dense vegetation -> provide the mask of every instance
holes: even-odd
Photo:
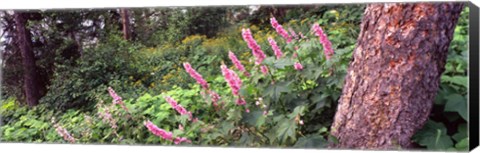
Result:
[[[319,6],[308,9],[297,7],[276,8],[267,6],[244,18],[232,17],[235,12],[248,12],[247,8],[187,8],[185,13],[179,8],[165,8],[149,11],[160,14],[155,20],[144,19],[145,10],[131,10],[134,21],[134,40],[124,40],[119,29],[118,18],[106,10],[89,11],[41,12],[44,19],[29,22],[30,28],[35,29],[39,23],[53,23],[61,19],[66,25],[40,29],[41,35],[34,40],[48,39],[47,43],[34,47],[39,54],[37,64],[41,69],[47,87],[39,105],[32,108],[24,106],[20,77],[22,70],[13,62],[20,57],[12,52],[2,68],[2,88],[0,140],[9,142],[88,143],[149,144],[170,144],[224,146],[324,148],[329,143],[335,143],[335,138],[329,135],[329,130],[341,91],[346,70],[359,33],[359,27],[364,5],[346,5],[342,6]],[[432,114],[425,127],[414,136],[413,141],[421,148],[436,150],[464,150],[468,149],[467,122],[467,76],[468,8],[465,8],[455,30],[454,39],[451,44],[447,64]],[[257,65],[258,56],[253,54],[242,33],[244,29],[250,29],[253,37],[266,55],[265,59]],[[333,46],[334,55],[328,59],[323,45],[312,28],[315,23],[320,25]],[[92,45],[78,46],[75,40],[63,36],[65,31],[74,31],[88,39],[93,36],[99,41]],[[271,25],[271,17],[275,17],[285,29],[294,31],[298,36],[289,43]],[[100,30],[93,28],[82,28],[81,23],[89,18],[93,20],[102,15],[105,27]],[[184,63],[189,63],[194,71],[198,72],[209,85],[199,84],[194,74]],[[247,70],[239,70],[231,59],[230,50]],[[283,55],[277,58],[269,37],[276,42]],[[60,136],[62,127],[68,131],[73,138]],[[148,131],[156,128],[147,121],[166,131],[157,131],[158,136]],[[4,43],[6,50],[15,50],[15,45]],[[230,82],[238,82],[238,94]],[[172,103],[172,99],[181,104],[181,108]],[[80,55],[75,55],[74,51],[81,50]],[[239,78],[229,75],[233,71]],[[242,106],[241,99],[247,103]],[[220,95],[219,100],[214,93]]]

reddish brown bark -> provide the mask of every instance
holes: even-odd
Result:
[[[121,10],[120,8],[122,18],[122,22],[123,28],[124,39],[129,40],[131,36],[130,31],[130,19],[128,14],[128,10],[123,8]]]
[[[20,50],[22,58],[23,70],[24,90],[28,106],[33,106],[37,105],[41,97],[40,90],[40,81],[35,62],[34,54],[31,39],[32,41],[30,31],[26,27],[26,21],[24,13],[15,12],[14,16],[16,29],[16,43]]]
[[[423,126],[430,113],[440,80],[440,76],[444,69],[448,49],[458,17],[464,5],[460,3],[425,3],[405,4],[397,3],[395,4],[371,4],[367,6],[362,20],[361,29],[346,78],[342,95],[340,99],[331,132],[339,141],[338,145],[333,143],[331,147],[365,149],[395,149],[399,147],[409,147],[411,143],[411,137],[417,130]]]

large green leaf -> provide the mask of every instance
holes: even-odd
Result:
[[[458,94],[452,94],[446,97],[447,103],[446,103],[444,111],[447,112],[456,112],[466,121],[468,121],[468,116],[467,101],[465,97]]]
[[[455,133],[452,137],[454,140],[458,142],[462,140],[463,139],[468,137],[468,129],[467,124],[460,124],[458,127],[458,133]]]
[[[327,147],[328,143],[328,141],[324,139],[321,135],[307,135],[307,136],[299,138],[299,140],[295,143],[294,147],[301,148],[323,148]]]
[[[461,140],[456,144],[455,143],[455,148],[460,151],[467,151],[469,148],[469,139],[467,138],[465,138]]]
[[[441,123],[437,123],[433,121],[429,120],[422,129],[415,134],[413,138],[413,140],[422,146],[426,146],[428,150],[445,150],[452,147],[453,146],[453,142],[451,138],[447,134],[447,130],[445,126]]]
[[[283,69],[287,66],[291,66],[295,63],[294,62],[292,59],[288,58],[283,58],[281,59],[280,59],[274,62],[273,65],[275,67],[279,69]]]
[[[284,118],[280,123],[276,132],[277,132],[277,137],[280,141],[282,143],[286,142],[288,138],[289,138],[294,141],[296,140],[296,133],[297,125],[293,119],[288,119]]]

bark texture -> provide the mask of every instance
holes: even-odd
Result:
[[[399,147],[408,148],[411,144],[411,137],[423,126],[429,115],[440,83],[440,77],[444,69],[449,45],[452,39],[455,26],[459,15],[463,8],[463,3],[397,3],[393,4],[371,4],[367,6],[362,21],[360,33],[347,74],[344,86],[332,127],[332,134],[339,139],[339,144],[332,144],[331,147],[357,149],[395,149]]]
[[[26,27],[26,23],[27,21],[24,13],[15,12],[14,17],[16,29],[16,43],[21,53],[22,58],[23,70],[24,90],[28,106],[33,106],[37,105],[41,97],[40,90],[40,76],[38,72],[36,67],[30,32]]]
[[[128,12],[128,10],[123,8],[121,10],[120,8],[122,18],[122,22],[123,28],[124,39],[129,40],[131,36],[130,31],[130,20]]]

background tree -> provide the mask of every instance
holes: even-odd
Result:
[[[28,21],[25,17],[28,14],[16,12],[14,14],[15,22],[16,36],[15,42],[18,46],[21,52],[23,67],[23,71],[24,89],[26,98],[26,102],[29,106],[33,106],[37,105],[41,97],[40,88],[41,82],[40,82],[36,64],[35,65],[36,60],[35,59],[31,40],[32,40],[30,32],[26,25]]]
[[[440,77],[445,68],[446,58],[457,20],[463,7],[462,3],[420,3],[416,4],[369,4],[365,11],[361,26],[361,30],[347,74],[343,91],[331,129],[332,134],[338,138],[340,144],[331,146],[342,148],[377,149],[390,149],[398,147],[409,147],[411,143],[411,138],[424,124],[430,113],[440,81]]]

